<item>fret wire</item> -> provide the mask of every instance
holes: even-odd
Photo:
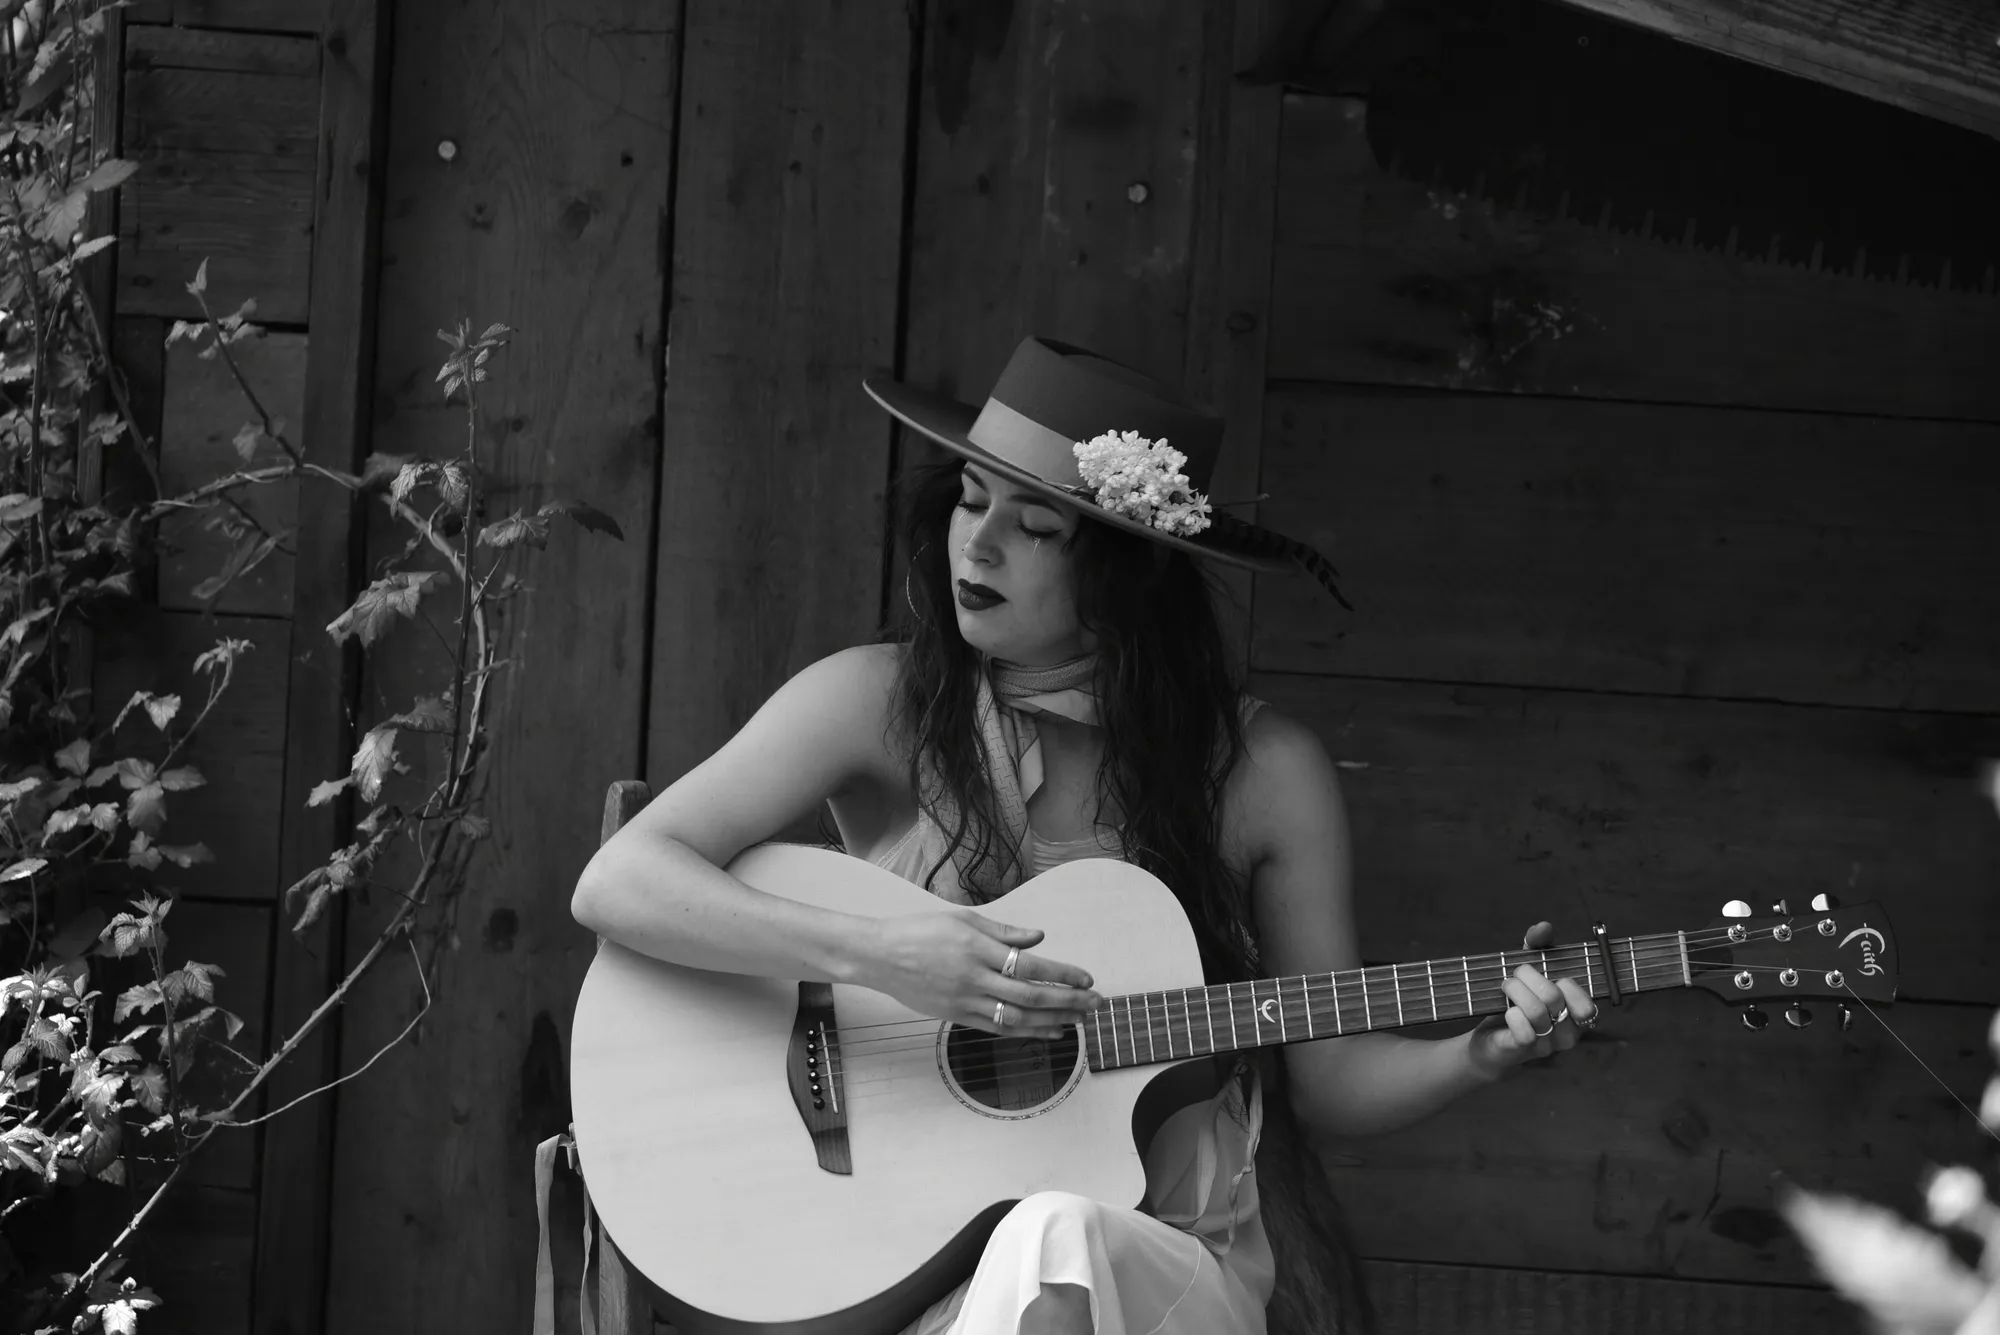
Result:
[[[1399,970],[1399,966],[1392,962],[1392,986],[1395,990],[1397,1011],[1398,1028],[1405,1024],[1402,1001]]]
[[[1638,976],[1637,953],[1635,940],[1628,939],[1627,946],[1633,966],[1633,985],[1635,990],[1640,990],[1640,984]]]
[[[1236,1019],[1233,996],[1233,982],[1225,985],[1226,1007],[1229,1012],[1231,1041],[1232,1050],[1240,1049],[1241,1045],[1237,1030]]]
[[[1360,975],[1361,997],[1364,1007],[1364,1028],[1373,1029],[1372,1010],[1368,993],[1368,987],[1367,970],[1365,966],[1359,970]]]
[[[1426,984],[1431,1010],[1431,1016],[1434,1021],[1439,1018],[1438,1013],[1438,1007],[1433,970],[1431,961],[1425,960],[1426,974]]]
[[[1210,1046],[1209,1052],[1213,1053],[1216,1049],[1212,1011],[1212,988],[1203,987],[1206,1021]]]
[[[1304,1012],[1307,1028],[1307,1035],[1309,1041],[1313,1038],[1313,1016],[1310,992],[1310,976],[1302,975],[1300,979]]]
[[[1274,988],[1278,1005],[1280,1036],[1280,1044],[1289,1042],[1282,993],[1282,979],[1274,981]]]
[[[1685,931],[1678,931],[1676,935],[1678,943],[1683,977],[1683,985],[1692,986],[1690,965],[1689,961]]]

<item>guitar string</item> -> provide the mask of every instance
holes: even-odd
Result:
[[[1503,959],[1517,956],[1532,957],[1576,954],[1581,962],[1596,963],[1601,953],[1596,941],[1549,947],[1544,950],[1526,949],[1408,963],[1385,964],[1306,975],[1285,975],[1282,980],[1271,978],[1252,980],[1259,984],[1289,981],[1302,977],[1312,979],[1413,969],[1419,964],[1435,964],[1455,959],[1464,961],[1466,967],[1498,967]],[[1749,934],[1743,942],[1732,942],[1727,928],[1698,930],[1685,936],[1685,945],[1695,949],[1725,943],[1747,945],[1760,940],[1777,940],[1771,932]],[[1678,958],[1683,939],[1677,934],[1652,934],[1637,949]],[[1626,959],[1619,965],[1621,972],[1630,967],[1634,944],[1642,938],[1624,938],[1612,943],[1615,956],[1622,945]],[[1435,973],[1422,978],[1398,973],[1395,982],[1413,984],[1413,991],[1422,991],[1416,984],[1434,981]],[[897,1021],[842,1029],[843,1033],[898,1025],[909,1022]],[[1365,981],[1371,986],[1388,980],[1370,978]],[[1455,965],[1446,976],[1463,971]],[[1531,963],[1531,958],[1521,958],[1518,963]],[[1247,987],[1253,983],[1238,983]]]
[[[890,1049],[879,1049],[859,1054],[859,1060],[868,1061],[917,1053],[932,1054],[936,1051],[938,1021],[928,1021],[928,1035],[921,1041]],[[1136,1051],[1137,1045],[1150,1039],[1158,1043],[1165,1043],[1174,1022],[1163,1006],[1164,1025],[1152,1023],[1143,1031],[1128,1018],[1123,1024],[1123,1041]],[[1475,1006],[1471,1012],[1439,1015],[1431,1020],[1419,1020],[1414,1023],[1449,1022],[1474,1018],[1482,1013],[1480,1008],[1504,997],[1504,990],[1497,987],[1474,988]],[[1030,1040],[1024,1036],[994,1035],[982,1030],[973,1030],[960,1026],[962,1044],[978,1044],[989,1049],[1002,1043],[1041,1042],[1045,1044],[1056,1040]],[[997,1077],[1019,1074],[1045,1065],[1046,1057],[1031,1055],[988,1063],[988,1067]],[[845,1088],[853,1089],[904,1077],[903,1073],[891,1072],[871,1077],[844,1081]],[[1217,1049],[1210,1052],[1195,1052],[1190,1042],[1188,1052],[1170,1054],[1158,1061],[1185,1060],[1228,1049]],[[1281,1009],[1290,1025],[1295,1027],[1303,1017],[1303,1012],[1288,1012]],[[1114,1066],[1159,1064],[1153,1061],[1129,1063],[1118,1062],[1113,1051]],[[1745,966],[1764,971],[1781,971],[1784,966]],[[1078,1042],[1088,1059],[1089,1040],[1087,1036]],[[1337,1032],[1316,1034],[1316,1039],[1342,1036]],[[1669,976],[1663,969],[1660,974],[1644,981],[1657,981],[1658,977]],[[1277,1022],[1263,1019],[1261,1025],[1267,1027]],[[1391,1029],[1404,1026],[1382,1025],[1374,1028]],[[843,1047],[842,1066],[847,1066],[846,1053]],[[1269,1046],[1273,1045],[1251,1043],[1243,1047]],[[1485,1010],[1483,1014],[1498,1014],[1493,1010]],[[931,1062],[925,1062],[926,1072],[931,1068]],[[1350,1032],[1367,1032],[1358,1027]],[[1114,1027],[1120,1023],[1114,1016]],[[1676,967],[1671,975],[1679,975]],[[1090,1025],[1078,1026],[1088,1030]]]
[[[1248,991],[1243,999],[1228,993],[1222,999],[1225,1018],[1242,1000],[1249,1000],[1253,1013],[1272,1000],[1287,1024],[1301,1023],[1309,1015],[1318,1017],[1330,1003],[1340,1019],[1358,1005],[1368,1018],[1378,1009],[1382,1011],[1433,1008],[1442,1000],[1455,1005],[1469,988],[1462,982],[1440,989],[1429,986],[1420,978],[1413,987],[1369,988],[1330,985],[1316,997],[1302,986],[1294,996],[1275,988],[1267,996]],[[1166,1024],[1177,992],[1181,996],[1183,1011],[1190,1011],[1194,998],[1204,999],[1205,1014],[1213,1013],[1215,998],[1204,988],[1192,986],[1185,989],[1156,990],[1111,998],[1083,1024],[1100,1023],[1095,1017],[1107,1015],[1132,1030],[1134,999],[1141,1008],[1157,1005]],[[891,1023],[902,1032],[849,1041],[846,1028],[839,1031],[845,1051],[861,1054],[923,1034],[933,1033],[940,1021],[930,1017]],[[1677,951],[1672,956],[1638,960],[1620,968],[1621,975],[1635,967],[1648,976],[1642,981],[1655,984],[1666,978],[1678,983],[1685,975]],[[1500,979],[1469,980],[1470,989],[1486,994],[1489,1000],[1505,996],[1504,983],[1510,976]],[[1737,964],[1726,972],[1744,971],[1781,973],[1789,966]],[[1120,1021],[1115,1002],[1123,1001],[1128,1017]],[[1466,1017],[1438,1012],[1439,1019]],[[1608,988],[1595,996],[1610,996]],[[856,1028],[886,1028],[889,1024]]]
[[[1400,964],[1371,966],[1327,974],[1293,975],[1231,985],[1251,988],[1266,986],[1282,991],[1282,983],[1300,982],[1309,987],[1313,979],[1329,979],[1324,986],[1343,995],[1365,992],[1368,1003],[1396,1004],[1405,998],[1422,998],[1439,989],[1440,979],[1434,971],[1424,974],[1403,971],[1414,967]],[[1618,974],[1627,973],[1636,963],[1643,968],[1666,963],[1678,970],[1682,945],[1677,937],[1663,941],[1649,942],[1636,951],[1626,950],[1624,959],[1616,961]],[[1587,946],[1552,947],[1546,951],[1504,952],[1504,956],[1528,955],[1517,964],[1533,963],[1535,957],[1546,956],[1561,976],[1568,976],[1572,962],[1578,969],[1598,963],[1595,944]],[[1487,956],[1466,958],[1468,968],[1447,970],[1441,982],[1452,992],[1463,992],[1464,982],[1451,981],[1462,974],[1469,976],[1473,968],[1501,968],[1502,953]],[[937,1020],[922,1018],[840,1028],[844,1042],[848,1035],[871,1030],[934,1026]],[[1728,939],[1725,929],[1710,939],[1690,935],[1686,943],[1691,950]],[[852,1044],[858,1048],[872,1042],[891,1041],[898,1035],[883,1035],[878,1038],[855,1039]],[[1125,994],[1132,996],[1161,995],[1156,991]],[[1593,977],[1602,969],[1591,967],[1585,971]],[[1202,985],[1190,985],[1187,991],[1202,991]],[[1391,971],[1391,977],[1378,976],[1384,971]]]
[[[1912,1047],[1897,1034],[1867,1002],[1856,993],[1855,998],[1869,1014],[1894,1039],[1973,1120],[1993,1140],[2000,1141],[2000,1129],[1989,1127],[1977,1114]]]

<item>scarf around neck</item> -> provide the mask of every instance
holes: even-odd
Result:
[[[962,846],[955,855],[962,884],[988,898],[1002,894],[1018,885],[1032,862],[1027,804],[1044,781],[1044,768],[1036,716],[1046,712],[1096,727],[1100,721],[1095,683],[1098,656],[1089,654],[1047,667],[1024,667],[988,658],[978,680],[977,716],[1003,854],[998,871],[973,866],[974,850]]]

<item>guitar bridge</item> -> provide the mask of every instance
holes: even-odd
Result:
[[[795,1105],[813,1142],[820,1167],[826,1171],[846,1175],[852,1172],[851,1149],[847,1131],[846,1094],[831,984],[799,983],[799,1005],[787,1053],[788,1081]]]

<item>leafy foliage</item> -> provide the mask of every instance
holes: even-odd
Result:
[[[127,182],[138,167],[90,143],[93,56],[111,0],[0,0],[0,424],[0,1308],[29,1329],[123,1335],[161,1300],[120,1271],[135,1234],[212,1136],[255,1123],[251,1104],[272,1071],[393,943],[406,942],[432,988],[416,939],[440,939],[472,847],[491,833],[477,806],[498,655],[493,613],[525,588],[512,564],[548,543],[555,519],[622,539],[615,520],[582,500],[558,499],[496,519],[487,516],[478,398],[512,332],[503,324],[438,331],[448,350],[437,381],[465,410],[463,443],[432,458],[372,456],[358,477],[309,462],[245,377],[233,349],[263,335],[252,300],[223,316],[209,310],[206,262],[185,286],[204,319],[173,322],[165,341],[227,366],[245,401],[245,416],[227,423],[239,467],[180,494],[105,504],[85,490],[87,453],[126,451],[159,488],[156,446],[141,429],[83,280],[114,238],[85,236],[93,197]],[[207,846],[170,837],[178,798],[206,782],[187,750],[228,690],[249,643],[224,637],[187,665],[196,688],[140,690],[121,702],[96,699],[72,674],[79,629],[118,616],[138,598],[158,519],[187,514],[229,539],[228,554],[194,593],[209,603],[289,543],[290,533],[264,528],[237,499],[254,489],[311,475],[384,507],[411,536],[325,631],[368,652],[394,635],[442,648],[442,684],[363,731],[347,772],[316,783],[302,805],[334,807],[349,840],[285,893],[294,933],[306,934],[348,894],[367,892],[399,845],[416,854],[391,922],[308,1023],[261,1060],[235,1050],[244,1022],[229,1009],[224,970],[173,950],[170,927],[183,874],[216,863]],[[87,1264],[46,1274],[23,1270],[5,1234],[21,1227],[32,1237],[55,1194],[141,1178],[150,1194],[111,1246]]]

